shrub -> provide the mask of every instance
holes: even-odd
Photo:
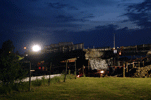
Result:
[[[8,94],[12,93],[12,86],[10,85],[6,85],[8,86],[5,85],[3,86],[1,86],[0,89],[0,94]]]
[[[67,75],[66,78],[69,79],[74,79],[75,77],[75,75],[71,74],[69,75]]]
[[[42,80],[38,79],[36,79],[36,80],[31,82],[33,86],[41,86],[42,84]]]
[[[56,76],[52,78],[51,77],[50,83],[57,83],[61,82],[62,77]]]
[[[18,91],[24,91],[28,90],[29,86],[29,83],[27,82],[22,82],[18,83],[15,83],[12,88],[13,90]]]

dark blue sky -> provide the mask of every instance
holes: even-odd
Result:
[[[30,49],[33,44],[48,45],[60,42],[73,42],[74,44],[79,43],[84,43],[85,48],[94,46],[97,47],[103,47],[108,46],[113,47],[113,33],[116,33],[116,46],[125,46],[134,45],[147,44],[151,43],[151,36],[150,32],[151,22],[151,0],[0,0],[0,38],[1,36],[0,42],[0,46],[5,41],[9,39],[13,41],[16,49],[21,53],[23,53],[23,47],[26,46]]]

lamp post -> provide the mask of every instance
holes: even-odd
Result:
[[[29,91],[31,91],[31,71],[34,71],[32,70],[31,69],[31,62],[28,63],[30,63],[29,72]],[[32,51],[35,52],[39,52],[41,49],[42,48],[38,45],[34,45],[32,48]],[[26,49],[26,47],[23,48]]]
[[[31,61],[24,61],[24,63],[29,63],[29,91],[31,91],[31,71],[35,71],[33,70],[31,70]],[[41,49],[42,48],[38,45],[34,45],[32,48],[32,51],[35,52],[39,52]],[[27,50],[27,47],[24,47],[24,50]],[[25,56],[28,56],[28,54],[25,54]]]

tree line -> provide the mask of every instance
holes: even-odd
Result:
[[[7,85],[14,84],[15,80],[22,80],[27,74],[27,70],[25,70],[22,66],[22,64],[19,58],[19,56],[18,52],[16,53],[14,53],[14,50],[15,48],[12,41],[10,40],[6,40],[8,41],[3,42],[2,47],[0,50],[0,80],[3,85]]]

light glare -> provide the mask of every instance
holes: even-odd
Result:
[[[36,52],[40,51],[41,49],[42,48],[38,45],[34,45],[32,48],[33,51]]]
[[[104,71],[100,71],[100,73],[104,73]]]

